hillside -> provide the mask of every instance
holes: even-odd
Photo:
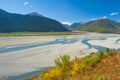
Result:
[[[94,20],[83,24],[84,25],[79,25],[79,26],[76,30],[84,31],[95,32],[108,33],[120,33],[120,23],[117,22],[112,20],[106,19],[96,19],[98,20]]]
[[[83,24],[81,23],[73,23],[70,27],[71,30],[75,30],[77,28],[79,28],[77,27]]]
[[[1,33],[14,32],[62,32],[67,31],[69,30],[65,28],[62,24],[57,21],[43,16],[37,13],[36,12],[24,15],[20,14],[9,13],[1,9],[0,10],[0,31]]]
[[[64,27],[70,30],[74,30],[79,27],[79,26],[83,24],[82,22],[80,23],[74,23],[70,25],[64,24],[63,25]]]
[[[113,49],[109,50],[111,49],[106,49],[106,52],[101,51],[97,53],[92,52],[91,54],[83,58],[79,58],[75,57],[75,59],[71,61],[70,62],[70,57],[68,55],[60,56],[60,58],[57,58],[55,61],[56,66],[52,68],[51,68],[45,72],[40,75],[35,76],[29,79],[25,79],[28,80],[120,80],[120,52],[117,51]]]
[[[66,24],[63,24],[64,27],[70,30],[70,25]]]

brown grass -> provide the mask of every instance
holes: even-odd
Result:
[[[116,53],[116,51],[114,55],[110,55],[102,59],[94,66],[87,65],[87,67],[81,72],[75,75],[67,75],[57,80],[120,80],[120,52],[117,52],[117,55]],[[86,58],[76,59],[78,60],[77,62],[81,63],[83,61],[87,59],[89,57],[84,57]],[[29,79],[26,80],[40,80],[40,75],[33,78]],[[74,60],[70,62],[72,62],[72,63],[76,61]],[[46,80],[50,80],[52,79],[48,79]],[[94,54],[97,56],[99,55]],[[96,56],[91,56],[94,57]],[[53,78],[52,80],[54,80]]]
[[[84,72],[77,76],[80,76],[75,80],[120,80],[120,54],[119,54],[112,56],[108,56],[108,57],[104,59],[98,64],[97,65],[96,67],[88,67]],[[98,78],[102,77],[101,78],[101,79]]]

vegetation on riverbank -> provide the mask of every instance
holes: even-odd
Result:
[[[120,80],[120,52],[117,51],[113,49],[106,49],[106,51],[105,52],[101,51],[97,53],[93,52],[89,55],[83,58],[79,58],[75,57],[75,59],[71,61],[70,62],[70,57],[67,55],[60,56],[60,58],[55,59],[55,62],[56,66],[39,75],[33,77],[29,79],[25,79],[28,80]]]
[[[0,33],[0,36],[63,36],[72,35],[76,35],[83,34],[83,33],[69,32],[17,32],[15,33]]]

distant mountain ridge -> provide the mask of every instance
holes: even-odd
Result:
[[[93,32],[106,33],[120,33],[120,23],[113,20],[107,19],[95,19],[97,20],[93,20],[85,23],[73,23],[72,25],[65,27],[71,30],[84,31]]]
[[[28,14],[26,15],[35,16],[43,17],[45,16],[38,14],[40,13],[34,12]]]
[[[94,20],[83,24],[78,26],[76,29],[76,30],[83,31],[94,32],[107,33],[120,33],[120,23],[117,22],[113,20],[107,19],[96,19],[98,20]]]
[[[2,33],[9,32],[57,32],[70,31],[64,27],[61,23],[55,20],[45,17],[41,15],[36,12],[31,13],[29,14],[23,15],[21,14],[9,13],[1,9],[0,10],[0,32],[4,32]]]
[[[69,29],[70,30],[74,30],[79,26],[83,24],[82,22],[78,23],[74,23],[70,25],[64,24],[63,24],[65,28]]]

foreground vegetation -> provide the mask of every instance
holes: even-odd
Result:
[[[15,33],[0,33],[0,36],[60,36],[73,35],[78,35],[83,33],[70,32],[17,32]]]
[[[109,50],[111,49],[106,49],[106,51],[105,52],[101,51],[97,53],[92,52],[90,55],[83,58],[79,58],[75,57],[75,59],[71,61],[70,62],[70,57],[68,55],[60,56],[60,58],[57,58],[55,61],[56,66],[39,75],[33,77],[29,79],[25,79],[28,80],[120,80],[120,52],[117,51],[113,49]]]

